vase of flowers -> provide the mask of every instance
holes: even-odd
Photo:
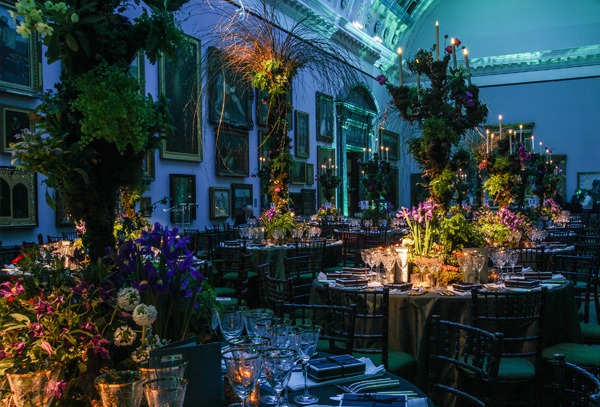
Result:
[[[62,364],[57,362],[47,361],[40,361],[31,363],[17,364],[6,371],[6,377],[10,387],[12,395],[11,401],[13,406],[18,407],[48,407],[53,402],[59,383],[58,379]]]
[[[295,216],[293,212],[288,212],[282,213],[274,206],[262,213],[258,220],[263,224],[267,239],[271,239],[275,238],[274,233],[275,230],[281,231],[281,230],[286,232],[276,232],[277,236],[277,240],[283,238],[289,234],[291,237],[291,232],[295,225],[294,216]]]

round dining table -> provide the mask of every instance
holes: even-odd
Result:
[[[471,324],[471,292],[457,292],[453,295],[444,295],[434,292],[425,292],[421,295],[408,295],[408,291],[402,292],[390,290],[388,334],[389,349],[406,352],[413,355],[418,362],[416,376],[414,381],[417,386],[424,387],[427,381],[427,365],[429,349],[429,321],[433,315],[439,315],[441,319],[466,324]],[[558,284],[546,284],[549,288],[542,328],[543,347],[562,342],[581,342],[582,339],[577,307],[571,283],[564,283]],[[324,283],[316,280],[312,284],[310,302],[314,304],[321,304],[326,303]]]

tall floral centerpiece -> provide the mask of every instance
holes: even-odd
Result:
[[[73,219],[84,221],[87,229],[84,242],[93,261],[103,256],[105,247],[114,245],[113,228],[115,217],[115,199],[122,187],[135,187],[142,181],[142,160],[158,146],[159,134],[168,134],[170,117],[166,101],[162,98],[156,101],[140,93],[138,81],[129,74],[130,65],[140,50],[153,62],[162,54],[172,58],[184,40],[173,14],[184,2],[164,2],[147,1],[138,18],[130,19],[122,14],[130,3],[123,1],[68,0],[64,2],[16,1],[16,12],[11,14],[17,25],[17,32],[23,36],[41,35],[46,46],[45,54],[49,63],[61,62],[61,78],[54,90],[44,93],[36,114],[36,131],[22,133],[22,141],[12,146],[14,153],[13,161],[21,168],[43,174],[49,187],[59,190],[67,211]]]
[[[399,210],[396,216],[405,219],[410,229],[410,234],[409,238],[404,240],[403,245],[407,245],[411,247],[411,251],[414,256],[426,255],[438,248],[437,242],[438,240],[438,231],[439,215],[440,205],[430,200],[426,200],[410,210],[406,207]]]
[[[388,160],[387,162],[379,153],[375,153],[371,159],[364,162],[360,162],[362,175],[362,183],[365,190],[365,198],[370,202],[370,207],[362,212],[362,216],[363,220],[372,220],[375,224],[381,220],[389,220],[391,211],[391,204],[387,201],[390,179],[391,167]]]
[[[458,67],[456,61],[456,53],[462,43],[456,38],[452,38],[452,44],[445,48],[446,53],[440,60],[439,51],[435,45],[431,51],[419,50],[413,59],[407,62],[407,68],[415,74],[417,79],[417,85],[412,87],[403,85],[395,86],[387,81],[386,86],[401,117],[412,124],[417,124],[421,129],[421,134],[409,140],[409,151],[421,169],[425,178],[428,182],[431,196],[438,203],[445,205],[449,202],[451,182],[439,182],[444,177],[454,172],[451,163],[454,158],[455,148],[467,130],[472,129],[485,122],[488,111],[487,106],[479,100],[479,88],[471,83],[468,66]],[[428,87],[421,84],[421,77],[427,78]],[[443,189],[434,189],[435,184],[447,186]],[[452,58],[453,62],[452,66],[448,66]]]
[[[326,38],[313,35],[312,29],[305,25],[306,21],[294,21],[282,18],[274,3],[262,0],[251,13],[245,13],[243,18],[236,12],[221,27],[220,33],[221,37],[220,44],[225,54],[224,63],[234,71],[238,73],[266,96],[259,102],[267,105],[266,130],[266,143],[269,159],[262,164],[270,173],[268,191],[271,201],[280,215],[289,211],[289,175],[293,160],[290,150],[292,139],[287,135],[292,126],[288,119],[292,108],[289,95],[293,79],[302,71],[312,75],[317,82],[321,82],[327,87],[340,88],[344,81],[353,79],[356,75],[349,66],[339,61],[347,58],[337,46]]]
[[[321,188],[323,195],[325,199],[331,206],[333,201],[334,203],[335,197],[335,192],[341,182],[341,177],[335,174],[335,168],[325,167],[319,177],[319,184]]]

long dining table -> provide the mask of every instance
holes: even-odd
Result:
[[[414,383],[421,388],[426,384],[427,375],[429,331],[429,321],[433,315],[438,315],[443,319],[466,324],[471,324],[471,297],[470,292],[461,293],[457,292],[453,295],[443,295],[433,292],[427,292],[417,296],[391,289],[389,305],[389,349],[410,353],[417,359],[418,365]],[[581,330],[572,286],[569,282],[559,284],[546,284],[549,288],[542,331],[543,346],[564,342],[581,342]],[[316,304],[326,303],[324,283],[315,280],[312,286],[310,302]]]

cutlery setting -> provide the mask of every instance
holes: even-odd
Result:
[[[443,296],[454,296],[455,294],[455,293],[449,290],[438,290],[437,293],[438,295]]]
[[[336,384],[336,388],[337,387],[347,393],[356,394],[368,390],[383,389],[395,387],[399,386],[399,381],[389,378],[383,378],[381,379],[374,379],[357,382],[347,386]]]

